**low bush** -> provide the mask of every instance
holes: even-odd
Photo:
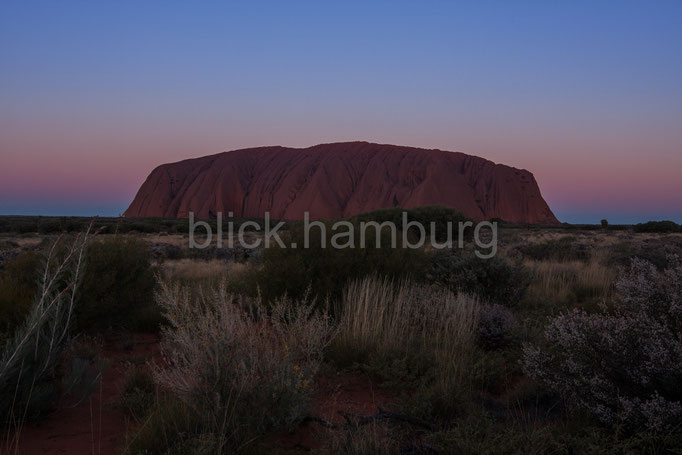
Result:
[[[446,429],[426,436],[426,440],[434,453],[473,455],[533,455],[552,454],[607,455],[656,455],[670,453],[678,453],[682,445],[682,440],[674,435],[656,435],[644,433],[630,434],[598,427],[578,421],[548,422],[533,416],[516,416],[512,422],[497,422],[489,416],[479,412],[457,422]]]
[[[549,240],[541,243],[529,243],[521,245],[516,248],[519,253],[526,258],[537,261],[549,261],[549,260],[562,262],[569,261],[587,261],[589,258],[589,245],[577,242],[575,237],[570,236],[566,236],[556,239]]]
[[[123,392],[118,404],[125,414],[133,418],[138,420],[144,417],[152,407],[155,401],[155,393],[156,387],[151,373],[148,368],[136,365],[131,365],[125,376],[123,387]]]
[[[654,265],[661,271],[669,266],[669,258],[676,256],[682,256],[682,238],[671,236],[660,238],[632,239],[628,241],[622,241],[615,244],[609,248],[608,254],[604,259],[605,264],[611,266],[624,267],[628,267],[632,259],[636,258],[648,261]]]
[[[259,301],[240,299],[226,293],[224,288],[195,299],[187,289],[164,285],[157,295],[168,323],[162,330],[162,353],[168,365],[154,367],[154,378],[158,385],[190,408],[201,429],[200,434],[214,436],[223,451],[247,451],[266,431],[289,428],[306,414],[314,377],[322,360],[322,350],[331,338],[330,320],[325,314],[315,311],[313,303],[306,301],[276,300],[267,308]]]
[[[151,253],[148,243],[141,239],[130,236],[115,235],[103,237],[93,241],[89,246],[86,259],[88,267],[83,277],[83,283],[76,311],[77,327],[81,330],[89,332],[102,332],[113,328],[140,331],[156,331],[161,320],[160,311],[154,300],[154,292],[156,283],[155,270],[151,263]]]
[[[524,368],[525,372],[565,399],[566,404],[573,409],[587,412],[606,424],[661,433],[681,430],[679,423],[682,418],[682,371],[679,367],[682,362],[682,264],[678,258],[671,260],[673,266],[660,272],[651,263],[633,259],[631,267],[616,284],[620,297],[617,304],[601,313],[591,314],[576,310],[557,316],[545,329],[546,346],[525,346],[524,351]]]
[[[57,374],[60,380],[59,395],[59,400],[56,404],[57,409],[74,407],[84,402],[99,389],[102,383],[102,377],[111,364],[110,360],[101,356],[102,346],[101,338],[86,336],[77,336],[69,341],[68,346],[60,357],[58,370]]]
[[[34,300],[40,272],[40,268],[43,258],[38,252],[28,250],[22,252],[17,256],[6,263],[4,269],[0,270],[0,332],[9,336],[26,317]]]
[[[512,425],[508,426],[496,422],[489,416],[479,411],[472,414],[443,430],[427,436],[426,439],[435,453],[444,453],[474,455],[518,455],[556,453],[565,453],[560,450],[565,449],[556,439],[552,433],[552,428],[546,426],[542,427],[525,429],[516,427]]]
[[[460,223],[473,222],[473,220],[465,216],[458,210],[441,206],[425,206],[408,209],[399,208],[389,209],[383,209],[365,213],[354,216],[352,220],[355,222],[369,222],[374,221],[380,224],[384,222],[391,222],[401,230],[403,223],[403,212],[407,213],[407,222],[417,222],[424,226],[427,236],[431,236],[432,230],[432,224],[436,240],[440,242],[446,241],[451,232],[453,242],[457,241],[459,234],[459,227]],[[463,238],[468,239],[472,238],[473,227],[470,227],[462,232]]]
[[[21,253],[19,244],[12,240],[0,240],[0,274],[5,265]]]
[[[422,274],[428,259],[424,251],[405,248],[391,248],[391,234],[384,229],[381,233],[381,248],[376,247],[373,228],[368,230],[366,248],[360,248],[360,227],[353,228],[355,248],[333,248],[331,242],[334,233],[328,224],[325,230],[325,237],[321,234],[320,229],[314,226],[310,228],[309,248],[303,248],[305,237],[304,227],[300,226],[293,226],[284,240],[286,248],[274,247],[264,249],[262,253],[262,265],[253,267],[250,276],[244,276],[253,296],[259,290],[265,300],[273,300],[285,294],[292,298],[301,298],[310,290],[321,301],[328,297],[335,298],[340,297],[346,284],[353,279],[374,273],[393,278],[402,278]],[[321,247],[324,241],[325,248]]]
[[[676,223],[672,221],[648,221],[650,222],[636,224],[634,227],[634,232],[645,233],[669,233],[680,232],[682,231],[682,227]]]
[[[491,413],[498,416],[504,411],[500,409],[505,402],[491,397],[505,397],[523,375],[520,364],[521,352],[520,346],[507,340],[504,347],[491,348],[486,346],[481,347],[476,354],[476,360],[473,367],[474,373],[474,383],[475,389],[478,394],[473,396],[474,400],[489,405]],[[537,407],[537,403],[532,403],[531,407]]]
[[[487,350],[494,350],[502,348],[510,344],[513,337],[513,330],[515,326],[515,319],[513,313],[507,308],[498,304],[486,304],[481,307],[478,323],[476,329],[476,340],[479,346]]]
[[[33,221],[29,221],[25,222],[19,223],[13,226],[13,231],[20,234],[24,234],[38,232],[38,226],[37,222]]]
[[[200,415],[197,411],[184,401],[171,395],[162,397],[151,409],[143,424],[128,435],[123,454],[146,454],[181,455],[189,453],[199,455],[209,455],[221,453],[221,443],[218,437],[211,433],[204,433],[205,429]]]
[[[38,232],[41,234],[60,233],[64,231],[62,224],[59,220],[54,219],[38,223]]]
[[[387,424],[371,423],[371,424],[360,426],[356,428],[352,427],[345,430],[331,430],[328,435],[329,447],[330,453],[352,455],[392,455],[406,452],[401,450],[400,440],[394,437],[392,430]]]
[[[522,299],[533,278],[532,272],[519,263],[513,263],[503,258],[496,256],[489,259],[481,259],[470,253],[453,250],[442,250],[435,253],[431,260],[426,279],[431,282],[444,286],[454,292],[463,292],[477,295],[481,300],[511,307],[519,303]]]

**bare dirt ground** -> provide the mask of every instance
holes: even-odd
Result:
[[[377,383],[365,374],[353,372],[323,375],[316,381],[315,390],[312,399],[310,415],[320,418],[333,423],[344,423],[343,413],[366,416],[375,414],[379,408],[389,410],[396,397],[392,392],[378,387]],[[291,432],[284,432],[272,435],[268,440],[275,453],[306,452],[323,448],[322,442],[326,437],[329,430],[314,422],[306,422],[301,424]]]
[[[58,410],[39,423],[25,425],[16,435],[5,435],[0,450],[0,454],[32,455],[37,454],[78,454],[111,455],[122,453],[125,443],[126,433],[132,429],[132,425],[117,405],[122,395],[125,376],[131,362],[140,362],[159,357],[158,338],[154,335],[138,335],[108,339],[104,344],[101,356],[111,361],[111,365],[104,373],[101,387],[87,399],[77,406]],[[317,379],[311,405],[310,415],[335,423],[344,423],[342,412],[366,416],[375,414],[379,408],[389,410],[395,399],[395,393],[378,387],[377,382],[365,374],[354,372],[327,372]],[[307,452],[323,448],[323,442],[329,430],[313,422],[305,422],[296,427],[293,431],[276,433],[267,438],[266,443],[272,447],[273,453]],[[11,440],[19,442],[9,444]]]
[[[91,454],[104,455],[121,453],[128,424],[122,411],[116,405],[121,396],[124,378],[131,359],[153,358],[158,352],[158,341],[155,335],[134,335],[132,349],[128,349],[122,338],[115,338],[106,341],[101,355],[111,361],[111,365],[104,373],[101,387],[86,400],[77,406],[58,410],[39,423],[25,425],[18,434],[18,444],[14,443],[8,447],[7,441],[13,439],[6,437],[4,446],[0,446],[0,454]]]

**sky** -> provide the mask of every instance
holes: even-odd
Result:
[[[123,212],[150,171],[159,164],[241,148],[268,145],[304,147],[322,143],[360,140],[464,152],[533,172],[544,197],[561,222],[596,223],[604,217],[612,223],[633,223],[655,219],[682,219],[682,1],[537,1],[403,2],[399,1],[287,2],[60,1],[2,0],[0,4],[0,214],[114,216]]]

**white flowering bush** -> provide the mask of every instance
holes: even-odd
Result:
[[[222,288],[207,295],[163,284],[157,300],[164,310],[168,323],[162,330],[162,352],[166,364],[154,367],[154,378],[159,386],[184,402],[202,418],[204,433],[218,436],[224,449],[242,448],[266,431],[290,426],[306,414],[313,379],[322,360],[322,351],[331,338],[331,325],[327,314],[314,310],[313,302],[303,301],[279,300],[266,308],[260,301],[243,299],[229,294]]]
[[[634,259],[630,268],[616,284],[620,297],[614,307],[597,314],[591,314],[577,310],[558,316],[545,329],[546,346],[525,346],[524,351],[524,372],[563,396],[569,407],[589,412],[604,423],[644,429],[655,432],[668,432],[679,429],[682,418],[682,262],[676,257],[670,260],[670,267],[662,271],[645,261]]]

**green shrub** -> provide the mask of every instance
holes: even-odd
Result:
[[[124,233],[134,232],[143,233],[152,233],[159,232],[159,228],[151,223],[139,221],[128,223],[121,225],[119,232]]]
[[[15,225],[14,229],[17,233],[24,234],[29,233],[38,232],[38,226],[37,222],[33,221],[26,221],[28,222],[17,223],[19,224]]]
[[[433,449],[433,453],[472,455],[520,455],[565,454],[588,455],[657,455],[669,453],[679,453],[682,441],[674,435],[655,435],[644,433],[631,434],[588,425],[583,422],[546,422],[534,415],[521,415],[511,422],[498,422],[489,416],[480,412],[472,414],[441,431],[426,436],[426,440]]]
[[[426,279],[429,281],[446,287],[454,292],[463,292],[477,295],[481,300],[511,307],[521,301],[532,280],[532,272],[519,263],[512,263],[498,256],[488,259],[477,258],[473,253],[451,250],[442,250],[435,253],[431,260]]]
[[[636,224],[633,231],[640,233],[669,233],[680,232],[682,231],[681,226],[676,223],[672,221],[648,221],[650,222]]]
[[[146,241],[130,236],[115,235],[103,237],[93,241],[87,251],[87,258],[88,267],[83,277],[82,288],[76,311],[77,325],[80,330],[101,332],[112,328],[140,331],[151,331],[156,330],[161,319],[159,310],[154,301],[154,291],[156,282],[151,261],[151,251]]]
[[[342,430],[334,430],[329,433],[328,442],[329,453],[337,454],[356,455],[393,455],[403,453],[416,453],[401,450],[400,440],[392,435],[390,426],[385,423],[372,423],[356,427],[352,427]]]
[[[446,453],[468,455],[517,455],[555,453],[564,453],[559,451],[561,447],[552,435],[551,428],[544,427],[532,428],[524,431],[511,425],[504,425],[497,423],[489,416],[479,411],[471,414],[446,429],[427,436],[427,440],[437,453]]]
[[[264,249],[262,253],[262,265],[252,270],[251,276],[244,277],[250,284],[252,295],[257,285],[266,300],[271,300],[286,294],[293,298],[300,298],[310,290],[315,295],[323,301],[326,297],[338,298],[349,281],[366,275],[377,274],[393,278],[398,278],[421,275],[428,261],[427,256],[423,251],[405,248],[391,248],[391,234],[386,230],[381,232],[381,248],[376,248],[373,228],[368,230],[366,248],[360,248],[360,228],[356,225],[354,231],[355,248],[331,248],[331,239],[334,233],[327,224],[325,240],[326,249],[321,247],[323,238],[319,228],[311,226],[309,242],[310,248],[301,248],[304,244],[304,227],[300,225],[293,227],[283,241],[287,248],[273,247]],[[296,244],[297,248],[291,248],[291,244]]]
[[[520,362],[521,358],[521,346],[506,346],[505,349],[492,350],[486,349],[476,351],[476,360],[473,367],[474,373],[474,384],[475,390],[483,396],[505,396],[523,376]],[[493,401],[491,408],[498,413],[500,404]],[[532,406],[537,407],[538,403],[533,401]],[[473,398],[477,398],[476,394]]]
[[[0,271],[0,332],[9,335],[24,320],[32,305],[36,291],[42,259],[41,255],[34,251],[28,250],[22,252],[15,258],[7,262],[4,269]]]
[[[57,220],[46,220],[48,221],[39,222],[38,227],[38,233],[43,234],[58,233],[63,231],[61,223]]]
[[[148,369],[137,365],[132,365],[126,374],[123,386],[123,392],[118,404],[125,414],[138,420],[145,416],[152,407],[154,403],[156,388],[151,374]]]
[[[440,242],[447,240],[448,232],[448,222],[451,226],[452,240],[456,242],[459,234],[459,223],[472,222],[474,221],[464,215],[458,210],[441,206],[425,206],[408,209],[399,208],[389,209],[382,209],[357,215],[351,219],[355,222],[367,222],[374,221],[380,224],[384,222],[391,222],[400,230],[403,224],[403,212],[407,212],[407,222],[417,222],[424,226],[427,236],[431,236],[431,223],[434,223],[436,236],[436,240]],[[470,227],[463,232],[464,238],[469,239],[472,235],[474,229]]]
[[[510,344],[513,337],[512,333],[515,326],[515,321],[513,313],[507,308],[498,304],[486,304],[481,307],[479,318],[476,330],[476,340],[478,345],[485,350],[493,350],[500,349]]]
[[[548,261],[550,260],[562,262],[573,261],[588,261],[590,256],[587,245],[576,242],[576,238],[571,236],[566,236],[558,239],[554,239],[541,243],[532,243],[521,245],[515,248],[525,257],[537,261]]]
[[[172,396],[164,396],[153,406],[147,419],[133,432],[128,436],[123,453],[128,454],[135,454],[164,455],[175,454],[179,455],[187,453],[205,455],[220,453],[216,435],[209,433],[204,433],[201,416],[196,410],[181,400]]]

